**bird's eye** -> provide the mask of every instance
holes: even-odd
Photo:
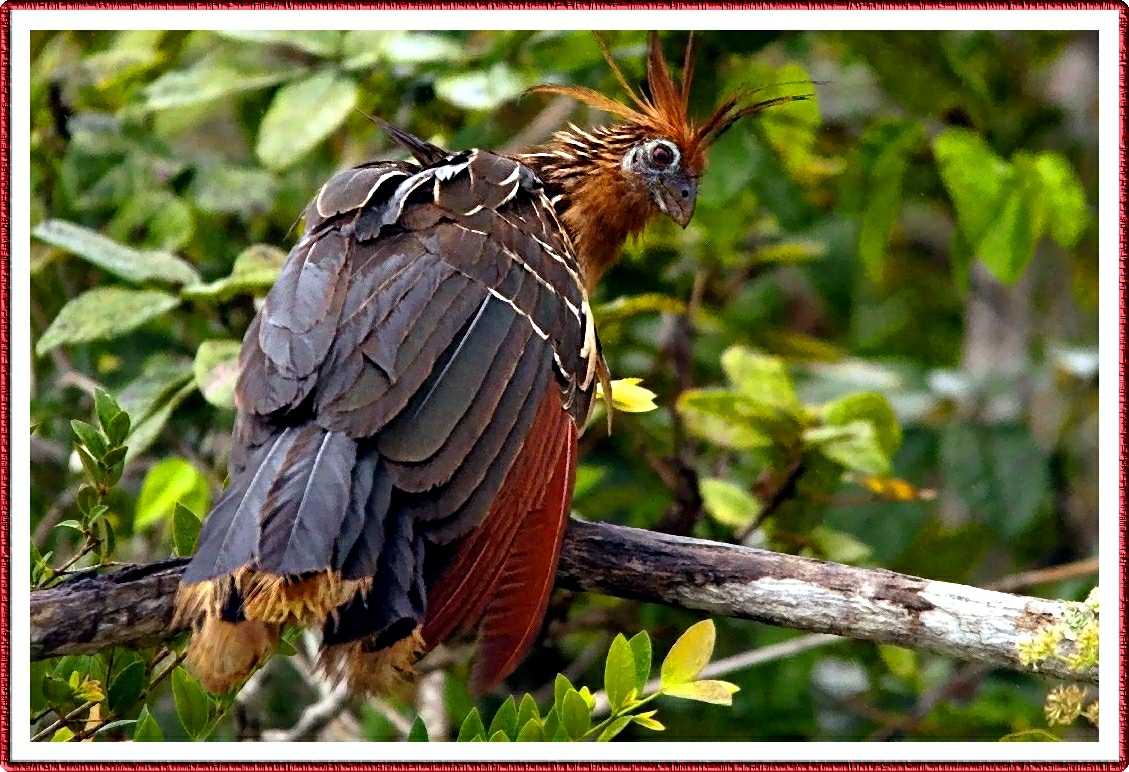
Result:
[[[675,161],[675,151],[669,145],[662,143],[657,143],[651,150],[651,160],[657,167],[667,167]]]

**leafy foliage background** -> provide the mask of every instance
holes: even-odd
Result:
[[[771,110],[733,129],[712,151],[694,220],[686,232],[660,222],[632,245],[593,298],[614,376],[639,378],[658,394],[659,411],[618,417],[611,437],[597,421],[586,436],[573,509],[583,517],[747,543],[979,586],[1021,570],[1084,558],[1096,553],[1097,465],[1096,34],[1063,32],[733,32],[700,33],[692,110],[704,116],[720,95],[745,83],[776,94],[814,91],[817,99]],[[37,582],[88,544],[89,509],[102,505],[99,544],[71,567],[111,560],[141,563],[190,549],[194,515],[203,516],[224,482],[233,352],[298,229],[296,217],[333,171],[394,151],[366,115],[379,115],[449,148],[519,149],[571,120],[582,126],[607,118],[565,101],[519,95],[540,82],[574,83],[621,95],[588,32],[36,32],[32,32],[32,327],[37,354],[33,370],[32,523]],[[846,641],[726,675],[741,688],[729,710],[678,703],[663,707],[664,739],[990,739],[1043,724],[1044,685],[1035,677],[990,671],[906,650]],[[135,654],[39,663],[33,669],[33,716],[54,699],[93,699],[92,685],[119,682],[116,705],[142,736],[159,723],[167,737],[232,738],[254,727],[290,727],[317,691],[280,656],[251,704],[190,728],[175,719],[173,702],[207,700],[180,674],[140,702]],[[613,635],[647,629],[662,651],[697,618],[689,613],[625,601],[557,593],[544,641],[508,682],[512,689],[550,696],[555,672],[594,685]],[[110,391],[131,419],[127,453],[103,501],[77,501],[83,476],[69,420],[90,418],[96,384]],[[798,636],[790,631],[719,618],[718,655],[734,654]],[[615,57],[631,82],[642,79],[643,33],[606,33]],[[352,732],[363,739],[394,739],[400,732],[378,709],[360,704]],[[457,724],[471,707],[456,664],[446,682],[447,710]],[[1077,579],[1024,590],[1080,600],[1093,582]],[[835,425],[844,395],[879,394]],[[665,33],[667,57],[679,63],[686,33]],[[803,434],[813,423],[856,427],[837,433]],[[655,739],[651,732],[632,726],[620,738]],[[392,705],[410,714],[410,695]]]

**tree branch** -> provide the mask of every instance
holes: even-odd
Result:
[[[1042,627],[1062,620],[1068,607],[1063,602],[1015,595],[909,576],[882,569],[865,569],[779,553],[573,519],[565,536],[557,582],[561,587],[647,601],[802,630],[886,643],[1004,668],[1030,672],[1017,658],[1017,644]],[[173,600],[186,560],[178,559],[96,575],[85,571],[52,588],[31,592],[31,659],[97,651],[115,645],[137,646],[149,644],[168,634]],[[1061,659],[1053,657],[1039,664],[1040,673],[1069,680],[1098,683],[1097,667],[1075,672]]]

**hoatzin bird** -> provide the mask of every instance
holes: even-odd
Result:
[[[541,86],[533,90],[566,95],[622,119],[613,126],[585,131],[573,126],[530,152],[507,156],[478,149],[450,152],[381,122],[382,127],[415,161],[374,161],[332,176],[305,210],[305,228],[243,340],[235,398],[237,410],[229,485],[205,521],[177,598],[178,618],[194,625],[188,660],[207,688],[220,692],[237,684],[274,648],[283,624],[321,627],[324,671],[359,690],[380,692],[408,674],[421,653],[461,631],[479,634],[470,687],[479,694],[509,674],[535,641],[545,612],[569,513],[577,461],[577,437],[589,414],[597,382],[608,381],[588,296],[629,237],[662,212],[684,227],[691,218],[707,149],[739,119],[792,96],[749,104],[744,92],[729,97],[699,124],[687,116],[692,61],[690,44],[677,86],[652,33],[647,58],[648,95],[635,92],[599,42],[631,105],[578,86]]]

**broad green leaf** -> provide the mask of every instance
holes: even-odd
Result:
[[[532,718],[522,724],[517,737],[517,742],[542,742],[546,739],[543,725],[540,719]]]
[[[1047,213],[1049,230],[1053,239],[1064,248],[1073,247],[1085,232],[1092,218],[1086,203],[1085,191],[1075,169],[1066,158],[1055,152],[1043,152],[1038,155],[1034,163],[1041,180],[1041,194]]]
[[[442,99],[458,107],[468,110],[483,110],[495,108],[502,103],[519,95],[529,84],[505,62],[497,62],[488,70],[475,70],[465,71],[439,78],[435,84],[435,93]]]
[[[34,237],[82,258],[88,262],[130,282],[160,281],[181,284],[191,284],[199,281],[199,275],[188,263],[166,251],[140,251],[118,243],[97,232],[63,220],[51,219],[38,224],[31,233]]]
[[[634,723],[654,731],[665,731],[665,726],[652,717],[656,711],[650,711],[644,714],[640,714],[633,717]]]
[[[798,418],[803,410],[782,359],[766,356],[740,346],[732,346],[722,354],[721,363],[725,373],[738,392],[758,406],[764,406]]]
[[[640,631],[628,641],[630,647],[632,651],[635,670],[635,677],[634,684],[637,694],[642,696],[650,674],[652,655],[652,643],[647,631]]]
[[[482,739],[485,735],[485,728],[477,708],[472,708],[464,720],[460,728],[457,738],[457,742],[467,742],[472,741],[476,738]]]
[[[623,731],[632,722],[633,717],[629,715],[617,718],[610,722],[606,728],[597,736],[597,742],[607,742]]]
[[[876,123],[869,128],[860,140],[857,158],[862,169],[865,205],[859,224],[859,255],[870,277],[878,282],[882,277],[886,259],[886,249],[901,202],[901,189],[909,158],[922,136],[922,129],[916,121],[904,119]]]
[[[108,424],[103,427],[108,440],[114,446],[120,446],[124,444],[131,427],[131,421],[127,413],[123,411],[119,411]]]
[[[899,678],[906,679],[914,678],[918,671],[917,653],[911,649],[890,645],[880,644],[877,646],[880,657],[891,673]]]
[[[946,488],[954,492],[965,505],[972,516],[979,519],[1003,539],[1013,540],[1033,525],[1049,501],[1051,481],[1047,458],[1032,438],[1026,427],[1018,424],[1003,424],[987,427],[975,426],[962,422],[954,422],[942,433],[940,466]]]
[[[343,32],[331,30],[232,30],[215,30],[214,34],[235,41],[263,45],[286,46],[315,56],[326,57],[334,57],[340,50]]]
[[[230,275],[214,282],[186,287],[181,293],[187,298],[206,298],[218,300],[228,300],[240,294],[264,294],[275,282],[286,259],[286,254],[276,247],[263,244],[256,244],[247,248],[236,258]]]
[[[733,529],[740,529],[751,521],[762,510],[762,504],[744,488],[729,481],[717,478],[705,478],[700,481],[699,486],[705,508],[709,515],[719,523]]]
[[[412,724],[407,739],[410,742],[429,742],[429,737],[427,728],[421,717],[417,715]]]
[[[134,742],[165,742],[164,734],[150,713],[147,706],[143,706],[137,720],[132,738]]]
[[[145,109],[155,111],[199,105],[213,104],[219,100],[241,92],[266,88],[291,79],[303,72],[305,68],[277,66],[267,69],[242,68],[232,63],[224,61],[218,56],[210,56],[188,69],[168,71],[142,89]]]
[[[963,128],[950,128],[940,133],[934,141],[933,148],[942,182],[953,201],[960,227],[974,248],[978,246],[994,222],[998,220],[1007,194],[1007,184],[1011,176],[1010,165],[996,154],[980,136]]]
[[[842,426],[823,426],[804,430],[803,439],[807,445],[816,449],[832,460],[849,470],[877,476],[887,476],[890,472],[890,460],[883,451],[873,425],[869,421],[856,420]]]
[[[188,556],[194,554],[202,523],[199,516],[187,507],[178,502],[174,508],[172,530],[176,554],[180,556]]]
[[[516,737],[517,731],[517,711],[514,699],[511,694],[502,704],[496,712],[486,733],[492,740],[496,733],[501,732],[507,740]]]
[[[102,426],[103,430],[107,430],[109,426],[122,409],[112,395],[100,388],[95,390],[94,398],[95,400],[95,411],[100,425]]]
[[[847,533],[833,529],[821,524],[814,527],[808,534],[813,549],[820,558],[834,562],[852,565],[861,563],[870,558],[872,551],[870,547]]]
[[[192,363],[188,360],[163,353],[158,353],[150,356],[145,360],[140,373],[118,396],[121,407],[132,419],[132,425],[129,437],[132,452],[138,452],[133,446],[137,444],[139,424],[143,422],[192,380]],[[190,387],[195,391],[195,384]]]
[[[1004,202],[997,218],[977,245],[976,255],[996,278],[1005,283],[1012,283],[1021,275],[1033,256],[1035,244],[1044,227],[1044,205],[1040,198],[1041,183],[1029,159],[1017,159],[1014,163]]]
[[[1000,738],[999,742],[1063,742],[1062,738],[1056,736],[1048,731],[1040,729],[1031,729],[1007,734]]]
[[[62,727],[54,732],[51,738],[50,742],[69,742],[74,736],[74,732],[67,727]]]
[[[574,741],[579,739],[589,730],[591,719],[591,710],[585,701],[577,691],[570,690],[564,694],[563,709],[561,713],[561,722],[569,738]]]
[[[196,391],[195,383],[188,376],[178,390],[162,398],[145,418],[137,423],[130,434],[128,452],[126,459],[127,463],[148,448],[153,441],[164,427],[173,411],[183,400]]]
[[[277,171],[287,168],[336,130],[351,113],[357,102],[358,92],[355,82],[330,70],[322,70],[302,79],[283,86],[275,95],[260,125],[255,151],[258,158],[269,168]]]
[[[605,664],[604,687],[613,713],[619,710],[630,692],[635,689],[635,666],[633,652],[626,638],[621,634],[617,634],[611,643]]]
[[[390,61],[396,64],[412,64],[442,61],[458,61],[463,55],[463,48],[455,41],[435,33],[407,31],[396,31],[386,35],[382,48],[382,53]]]
[[[821,410],[823,419],[827,425],[838,426],[845,426],[856,420],[868,421],[874,427],[876,438],[882,451],[891,460],[902,443],[902,432],[896,416],[887,399],[879,393],[859,393],[846,396],[823,405]]]
[[[175,296],[157,290],[136,290],[113,286],[93,288],[71,300],[62,308],[36,345],[36,354],[41,355],[58,346],[120,337],[176,307],[180,301]]]
[[[523,727],[532,719],[540,719],[539,710],[535,701],[531,695],[527,693],[523,696],[518,709],[517,718],[517,726]]]
[[[732,705],[732,694],[738,691],[738,687],[727,682],[715,680],[702,680],[683,683],[678,683],[663,687],[663,695],[713,704],[726,705]]]
[[[489,742],[509,742],[510,739],[503,730],[498,730],[489,736]]]
[[[201,686],[181,667],[177,667],[173,672],[171,677],[174,700],[178,717],[188,736],[193,739],[199,739],[208,725],[210,708],[210,699]]]
[[[746,398],[732,391],[724,389],[694,389],[683,392],[679,397],[677,405],[690,431],[699,437],[720,446],[738,450],[750,450],[773,447],[774,442],[770,434],[773,418],[771,411],[762,410],[758,413],[754,404]]]
[[[111,712],[116,715],[122,715],[132,708],[139,698],[146,682],[146,671],[143,663],[139,661],[133,661],[119,672],[110,682],[107,693],[108,705]]]
[[[159,461],[150,468],[143,482],[136,506],[134,522],[135,529],[140,531],[160,520],[171,517],[178,502],[194,512],[207,512],[209,505],[208,483],[203,475],[190,463],[182,458],[171,457]]]
[[[262,215],[271,212],[280,186],[278,179],[270,172],[260,169],[212,163],[198,167],[192,181],[191,194],[199,208],[204,211],[222,214]]]
[[[715,641],[715,628],[712,620],[706,619],[691,626],[676,640],[663,662],[661,668],[661,683],[665,693],[667,687],[693,681],[709,661],[712,655]]]
[[[563,707],[564,696],[571,690],[575,690],[568,678],[562,674],[558,673],[554,681],[554,707],[558,709],[558,714]]]
[[[234,391],[239,368],[238,359],[241,344],[238,340],[205,340],[197,350],[193,368],[195,383],[206,400],[216,406],[234,410]]]
[[[73,432],[81,443],[97,458],[101,458],[106,452],[108,448],[106,441],[100,433],[91,425],[76,419],[72,419],[70,423]]]

